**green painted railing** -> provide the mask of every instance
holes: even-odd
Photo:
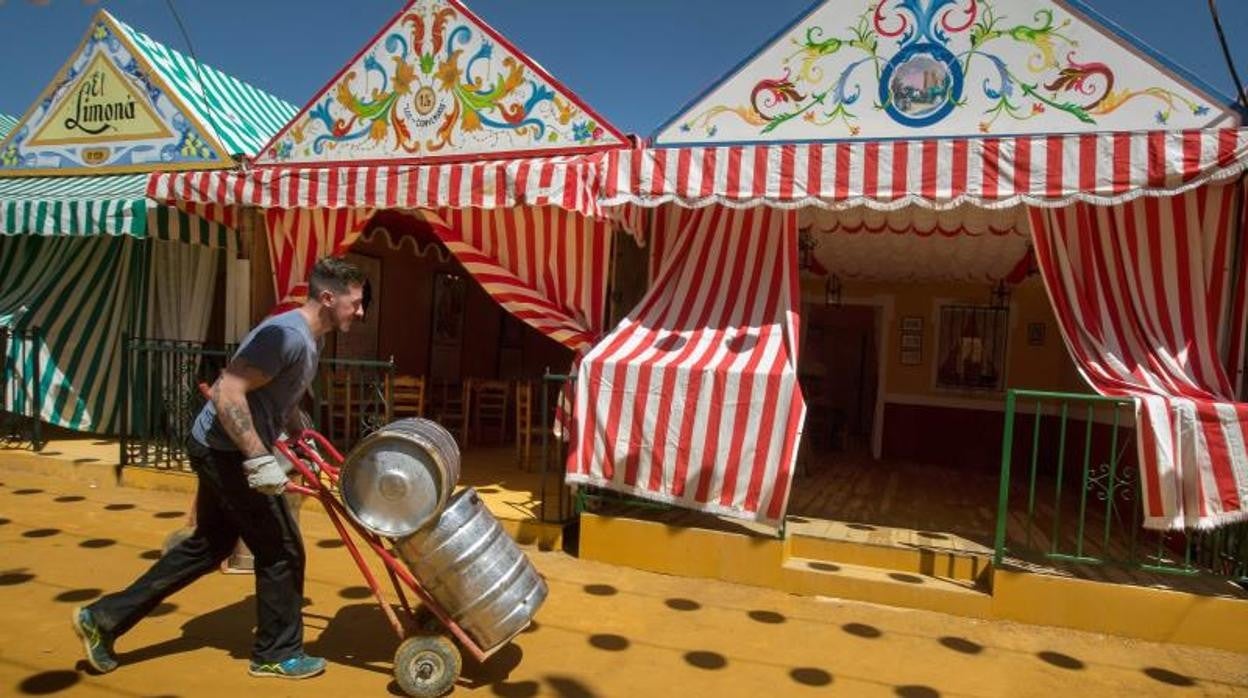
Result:
[[[1210,531],[1151,531],[1143,528],[1132,400],[1089,395],[1010,389],[1006,396],[994,562],[999,565],[1008,557],[1051,565],[1102,565],[1153,572],[1193,575],[1207,574],[1236,579],[1248,579],[1248,524],[1237,524]]]

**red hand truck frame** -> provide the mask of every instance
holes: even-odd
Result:
[[[351,516],[336,493],[344,457],[325,436],[309,428],[293,438],[275,443],[275,449],[293,464],[292,480],[284,489],[319,501],[401,643],[395,658],[394,674],[401,688],[413,696],[438,696],[456,680],[462,663],[456,644],[480,664],[502,646],[487,650],[480,646],[421,584],[403,560],[388,550],[382,537],[366,529]],[[381,559],[403,609],[410,621],[406,627],[383,594],[381,586],[350,533],[349,528]],[[413,593],[428,614],[423,615],[409,603],[405,587]],[[436,632],[440,625],[456,642],[450,642],[443,633]]]

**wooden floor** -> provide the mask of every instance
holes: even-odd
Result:
[[[792,486],[786,526],[789,532],[871,544],[929,548],[988,556],[994,551],[1000,481],[999,469],[985,466],[956,468],[901,461],[877,461],[861,452],[828,452],[808,459],[797,471]],[[1038,572],[1244,598],[1243,590],[1220,579],[1150,572],[1113,566],[1057,564],[1045,556],[1051,553],[1179,565],[1182,553],[1163,544],[1160,535],[1127,524],[1133,519],[1129,502],[1119,500],[1109,514],[1114,520],[1106,536],[1106,502],[1094,492],[1081,493],[1079,478],[1066,477],[1059,501],[1054,478],[1038,477],[1034,501],[1026,481],[1017,478],[1010,492],[1006,540],[1010,564]],[[609,501],[601,505],[602,513],[648,519],[670,525],[695,527],[754,535],[777,536],[776,529],[749,522],[671,507],[656,508]],[[1078,528],[1082,508],[1084,527]]]
[[[831,452],[810,457],[796,473],[791,490],[789,512],[791,516],[954,534],[990,546],[996,519],[997,481],[991,474],[970,469],[957,469],[894,461],[875,461],[863,452]]]

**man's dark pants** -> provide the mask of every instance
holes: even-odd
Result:
[[[229,556],[240,536],[254,555],[258,620],[252,660],[258,663],[279,662],[302,652],[302,609],[305,556],[299,531],[283,496],[266,496],[248,488],[240,453],[209,449],[192,439],[188,442],[188,455],[199,482],[196,504],[196,529],[192,535],[170,551],[125,590],[99,599],[88,607],[101,628],[115,637],[126,632],[168,597],[217,567]]]

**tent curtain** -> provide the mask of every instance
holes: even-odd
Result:
[[[293,209],[271,208],[264,211],[277,303],[274,313],[295,308],[307,300],[307,280],[316,261],[323,256],[340,256],[346,253],[355,242],[374,213],[372,209]]]
[[[579,367],[575,401],[575,433],[567,466],[569,482],[594,485],[689,508],[777,525],[784,517],[805,407],[796,377],[799,288],[796,264],[796,213],[763,209],[731,209],[716,206],[693,210],[668,207],[655,214],[659,237],[668,240],[657,280],[635,310],[589,352]],[[706,269],[718,266],[718,274],[707,274]]]
[[[520,319],[552,339],[577,352],[586,352],[603,330],[610,251],[610,224],[556,207],[529,207],[516,209],[444,209],[426,218],[442,241],[496,302]]]
[[[201,342],[205,341],[213,306],[220,251],[200,245],[152,240],[151,245],[147,336],[158,339]]]
[[[1067,346],[1086,380],[1102,395],[1135,399],[1144,525],[1152,529],[1205,528],[1248,519],[1248,454],[1245,445],[1248,405],[1236,402],[1232,370],[1242,364],[1244,287],[1242,251],[1235,244],[1239,198],[1242,194],[1236,185],[1209,186],[1167,198],[1146,198],[1111,206],[1077,204],[1061,209],[1031,209],[1030,216],[1037,261]]]
[[[37,351],[16,341],[6,347],[6,409],[23,413],[30,408],[24,401],[39,395],[45,422],[72,430],[112,434],[118,430],[123,332],[135,334],[145,326],[146,302],[145,284],[149,264],[147,243],[129,236],[80,238],[23,236],[0,241],[0,278],[6,279],[0,290],[0,316],[10,328],[25,332],[37,327],[42,338]],[[34,385],[34,361],[37,355],[39,383]]]
[[[527,207],[514,209],[472,209],[414,210],[410,213],[424,221],[497,303],[542,333],[576,351],[585,351],[602,331],[610,241],[609,224],[555,207]],[[266,214],[279,310],[296,306],[306,299],[308,274],[318,257],[345,254],[359,237],[374,213],[372,209],[269,209]]]

